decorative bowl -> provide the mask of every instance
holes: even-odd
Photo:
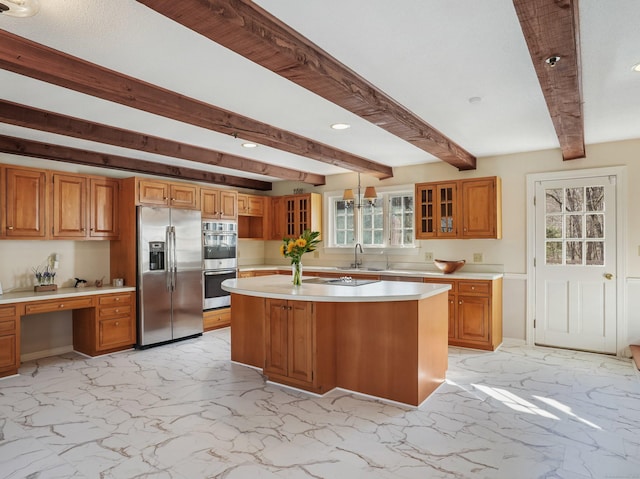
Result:
[[[435,266],[445,274],[451,274],[457,271],[462,268],[465,264],[467,260],[445,260],[435,259],[434,262]]]

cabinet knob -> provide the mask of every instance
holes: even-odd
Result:
[[[461,300],[460,299],[459,304],[462,304],[464,302]]]
[[[116,321],[115,326],[119,326],[119,322],[117,322]]]
[[[114,301],[118,301],[121,299],[118,297],[114,299],[116,300]]]
[[[7,228],[8,230],[12,230],[15,228],[12,226],[8,226]]]
[[[115,313],[119,313],[119,309],[115,309]]]
[[[475,286],[472,286],[471,289],[474,290],[475,290]]]
[[[63,308],[64,306],[65,305],[61,303],[60,305],[59,303],[59,308]]]

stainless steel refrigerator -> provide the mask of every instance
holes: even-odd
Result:
[[[156,207],[138,207],[137,212],[138,242],[137,248],[138,266],[138,347],[143,348],[180,339],[201,335],[203,330],[202,246],[201,233],[201,215],[199,211]]]

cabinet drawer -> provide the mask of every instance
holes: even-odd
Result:
[[[208,330],[223,327],[230,325],[231,313],[231,309],[229,308],[219,310],[209,311],[204,312],[203,317],[203,328],[205,331]]]
[[[16,320],[14,319],[7,319],[9,320],[2,319],[4,320],[0,320],[0,335],[3,335],[9,333],[15,333],[16,331]]]
[[[458,281],[458,292],[462,294],[469,294],[490,295],[490,283],[487,281]]]
[[[99,340],[98,349],[108,349],[129,344],[133,344],[132,333],[132,321],[128,318],[122,319],[107,319],[99,321]]]
[[[86,308],[95,306],[93,297],[84,297],[82,298],[69,298],[50,301],[42,301],[30,303],[27,304],[25,310],[25,314],[33,314],[65,310]]]
[[[112,307],[101,307],[98,314],[99,320],[108,318],[129,317],[131,312],[131,306],[126,304],[121,305],[117,305]]]
[[[13,317],[17,315],[17,311],[15,306],[11,305],[12,306],[4,306],[0,307],[0,318],[11,317]]]
[[[99,306],[106,306],[111,305],[115,306],[121,304],[130,304],[131,300],[131,295],[128,293],[124,294],[106,295],[99,297]]]

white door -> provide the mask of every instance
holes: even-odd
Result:
[[[616,210],[616,185],[614,176],[597,177],[542,181],[536,183],[535,192],[535,277],[535,344],[606,353],[616,353]]]

